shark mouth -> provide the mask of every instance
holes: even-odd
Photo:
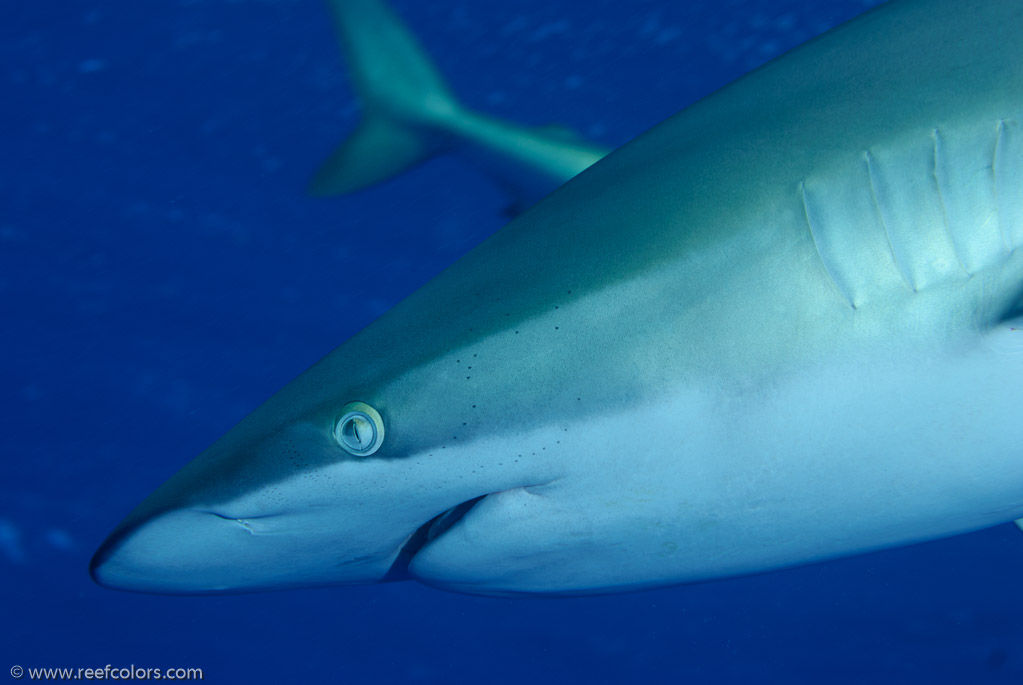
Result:
[[[461,503],[441,513],[418,528],[408,539],[402,547],[387,573],[381,580],[382,582],[412,579],[408,567],[415,555],[426,545],[446,532],[460,521],[477,504],[488,495],[481,495]]]

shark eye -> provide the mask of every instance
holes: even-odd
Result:
[[[372,454],[380,448],[384,438],[384,426],[381,415],[371,406],[362,402],[350,402],[343,407],[334,428],[334,437],[338,444],[345,450],[355,456],[367,456]]]

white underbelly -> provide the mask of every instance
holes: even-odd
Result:
[[[892,350],[798,373],[783,381],[743,393],[722,394],[711,387],[688,390],[565,426],[546,428],[515,438],[515,449],[543,446],[541,459],[562,461],[556,470],[564,475],[547,485],[488,495],[460,523],[419,552],[410,569],[426,582],[479,593],[589,592],[693,581],[754,572],[969,531],[1023,516],[1023,333],[1005,327],[956,350]],[[497,440],[486,449],[506,449]]]

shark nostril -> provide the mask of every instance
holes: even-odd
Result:
[[[221,519],[233,522],[251,534],[255,535],[256,532],[247,518],[236,518],[213,511],[209,511],[208,513]],[[269,518],[264,516],[254,518]]]
[[[368,456],[377,451],[382,443],[384,435],[384,427],[381,415],[371,406],[362,402],[350,402],[343,407],[341,416],[335,424],[334,435],[335,439],[341,447],[354,456]]]

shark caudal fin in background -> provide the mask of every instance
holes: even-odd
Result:
[[[523,210],[605,155],[609,150],[588,143],[560,126],[525,127],[472,112],[460,104],[410,31],[382,0],[327,0],[354,88],[363,106],[362,122],[321,167],[310,185],[310,194],[321,196],[351,193],[384,181],[440,153],[454,153],[476,165],[511,195],[513,208]]]
[[[388,7],[378,0],[328,0],[341,47],[349,68],[352,85],[362,103],[363,117],[359,126],[322,166],[312,181],[310,192],[316,196],[351,193],[375,184],[400,173],[446,148],[448,143],[437,129],[444,120],[455,115],[458,104],[441,76],[424,53],[414,37]]]

